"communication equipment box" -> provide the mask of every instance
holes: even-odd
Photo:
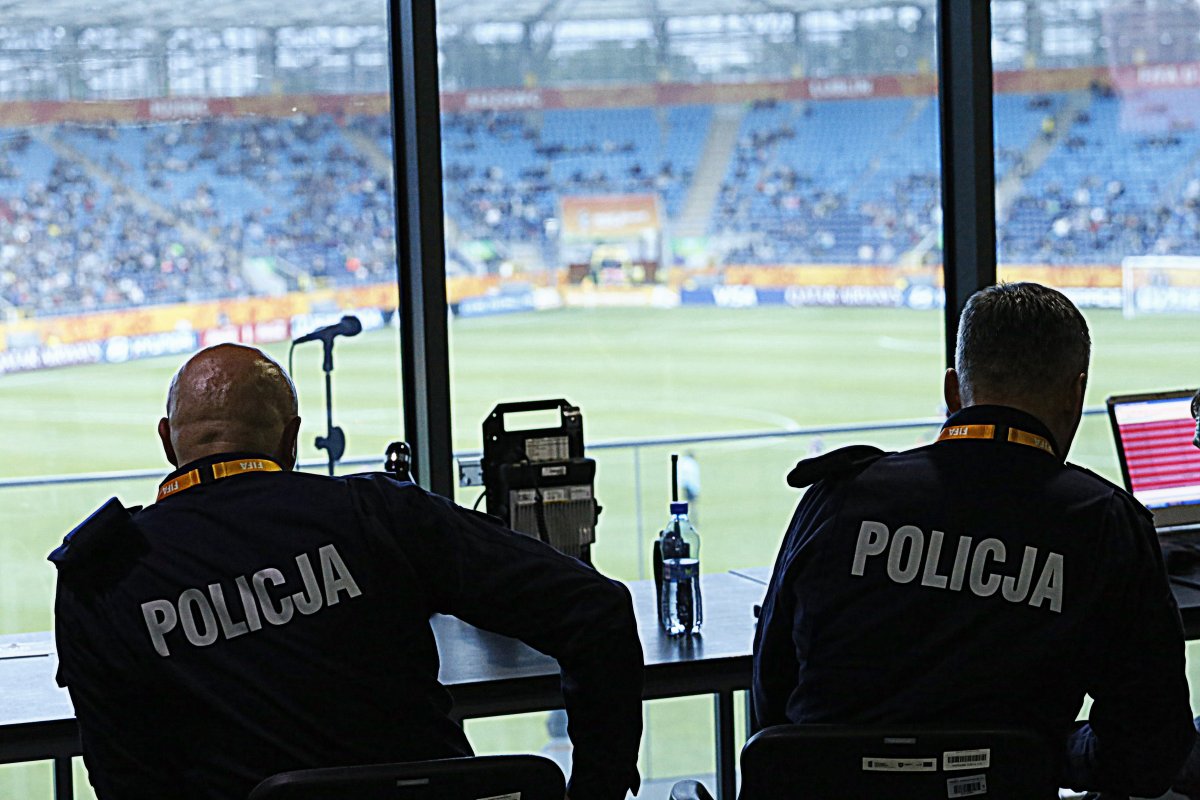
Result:
[[[580,409],[561,399],[498,404],[484,421],[482,466],[487,512],[500,518],[514,530],[541,540],[563,553],[590,563],[590,546],[595,542],[595,528],[600,509],[594,497],[595,461],[584,456],[583,425]],[[506,425],[506,417],[522,412],[559,411],[560,424],[556,427],[515,430]]]

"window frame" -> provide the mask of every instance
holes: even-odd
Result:
[[[455,488],[452,440],[440,130],[440,111],[435,0],[389,0],[389,18],[398,274],[405,437],[413,449],[417,480],[428,490],[452,498]],[[953,366],[958,317],[969,295],[996,282],[996,233],[990,0],[937,0],[937,60],[941,155],[945,351],[947,367]]]

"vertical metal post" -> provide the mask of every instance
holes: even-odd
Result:
[[[644,542],[641,475],[640,458],[640,452],[641,448],[635,445],[633,449],[633,461],[634,475],[633,486],[635,505],[635,528],[636,534],[635,551],[635,558],[638,565],[638,580],[646,580],[645,560],[647,556],[647,550]]]
[[[642,704],[643,738],[642,742],[644,753],[644,762],[646,766],[645,772],[642,776],[643,780],[648,781],[654,779],[653,768],[654,761],[653,754],[653,737],[650,712],[651,706],[651,702],[643,699]]]
[[[334,477],[336,461],[343,455],[338,450],[333,442],[333,429],[334,431],[332,408],[332,369],[324,372],[327,425],[327,440],[328,472],[330,477]],[[327,361],[331,359],[333,340],[329,339],[325,343]]]
[[[735,800],[737,787],[736,780],[736,762],[733,699],[733,690],[726,690],[716,693],[714,700],[714,716],[716,739],[716,768],[717,800]]]
[[[54,794],[55,800],[73,800],[73,766],[72,757],[57,757],[53,760],[54,770]]]
[[[996,282],[995,184],[993,146],[993,114],[990,7],[989,0],[937,0],[937,40],[941,142],[941,175],[944,241],[946,364],[953,365],[958,319],[965,302],[974,291]]]
[[[430,491],[453,498],[453,461],[451,449],[451,422],[440,131],[435,7],[432,0],[389,0],[389,13],[395,185],[403,405],[406,439],[412,447],[416,474]]]

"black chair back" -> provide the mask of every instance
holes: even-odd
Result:
[[[248,800],[477,800],[481,798],[519,797],[523,800],[564,800],[565,780],[560,768],[547,758],[531,755],[461,758],[415,762],[300,770],[278,774],[262,781],[250,794]]]
[[[996,728],[890,727],[843,725],[782,725],[761,730],[746,743],[741,755],[742,784],[739,800],[971,800],[1049,800],[1058,796],[1049,747],[1041,737],[1029,731]]]

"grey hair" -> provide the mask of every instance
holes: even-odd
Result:
[[[976,392],[1005,397],[1022,396],[1031,397],[1066,389],[1079,374],[1087,372],[1090,358],[1091,341],[1086,321],[1073,303],[1059,291],[1034,283],[999,283],[982,289],[969,298],[960,318],[956,347],[955,365],[965,403],[972,403]]]

